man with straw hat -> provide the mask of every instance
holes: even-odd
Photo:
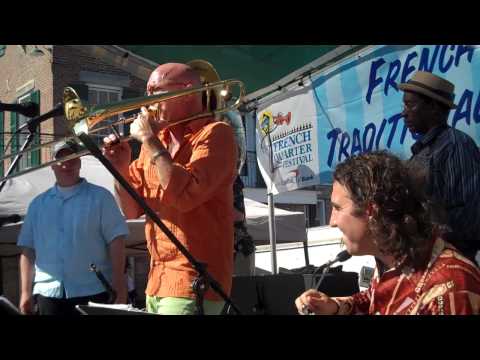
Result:
[[[423,178],[426,194],[445,212],[446,220],[452,231],[447,239],[458,248],[470,260],[475,261],[475,256],[480,247],[480,153],[476,144],[472,138],[463,132],[449,126],[447,122],[450,110],[456,108],[454,101],[454,84],[429,72],[417,71],[408,82],[399,85],[399,89],[404,91],[403,101],[404,105],[402,113],[406,127],[412,132],[422,136],[412,147],[412,156],[409,162],[411,166],[419,170],[417,174]]]

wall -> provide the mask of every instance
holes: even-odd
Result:
[[[31,55],[31,51],[34,49],[34,45],[26,45],[24,51],[20,45],[7,45],[4,56],[0,58],[0,101],[6,103],[15,103],[19,97],[23,95],[30,90],[40,90],[41,97],[40,104],[40,113],[46,112],[52,108],[53,101],[52,96],[52,55],[47,49],[40,47],[45,55],[36,57]],[[5,127],[4,131],[7,133],[11,132],[10,125],[10,112],[5,112]],[[41,125],[41,133],[50,132],[51,126],[48,121]],[[10,135],[6,133],[4,140],[6,144],[10,139]]]
[[[135,96],[142,96],[146,88],[146,82],[130,74],[124,70],[110,65],[98,58],[88,55],[87,53],[70,46],[55,46],[53,52],[53,98],[55,104],[62,101],[64,88],[68,86],[72,86],[79,92],[79,96],[83,98],[80,92],[82,85],[84,86],[89,81],[94,82],[99,85],[118,86],[123,88],[124,98],[132,94]],[[64,121],[55,121],[55,134],[64,134],[68,131]]]

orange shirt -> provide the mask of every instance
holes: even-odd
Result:
[[[236,175],[237,148],[233,130],[228,124],[210,119],[200,119],[190,122],[185,128],[183,142],[173,158],[173,167],[171,180],[166,188],[162,189],[157,177],[157,169],[150,164],[150,159],[143,147],[139,156],[130,166],[130,181],[133,186],[169,229],[194,257],[199,261],[207,264],[207,270],[219,283],[226,294],[230,294],[232,281],[233,264],[233,185]],[[193,267],[186,258],[151,219],[147,217],[145,229],[147,244],[151,257],[151,264],[146,291],[146,295],[164,297],[170,296],[194,298],[194,294],[191,285],[197,274]],[[210,289],[204,297],[209,300],[221,300],[219,296]],[[163,144],[167,146],[165,130],[158,135]]]

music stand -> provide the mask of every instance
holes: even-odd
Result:
[[[75,307],[77,311],[78,311],[83,315],[156,315],[158,314],[149,313],[144,311],[136,310],[128,310],[118,309],[107,307],[94,306],[84,305],[76,305]]]

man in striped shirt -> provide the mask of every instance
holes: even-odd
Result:
[[[463,132],[450,127],[447,123],[449,112],[457,106],[453,103],[454,95],[454,84],[442,78],[427,72],[417,71],[408,82],[399,85],[399,89],[404,91],[403,101],[404,105],[402,114],[407,128],[412,132],[422,136],[412,147],[412,156],[410,160],[410,166],[416,170],[417,176],[423,177],[426,194],[430,199],[438,204],[438,209],[444,210],[445,220],[452,230],[446,238],[466,256],[474,261],[477,252],[480,248],[480,153],[476,144],[472,138]]]

